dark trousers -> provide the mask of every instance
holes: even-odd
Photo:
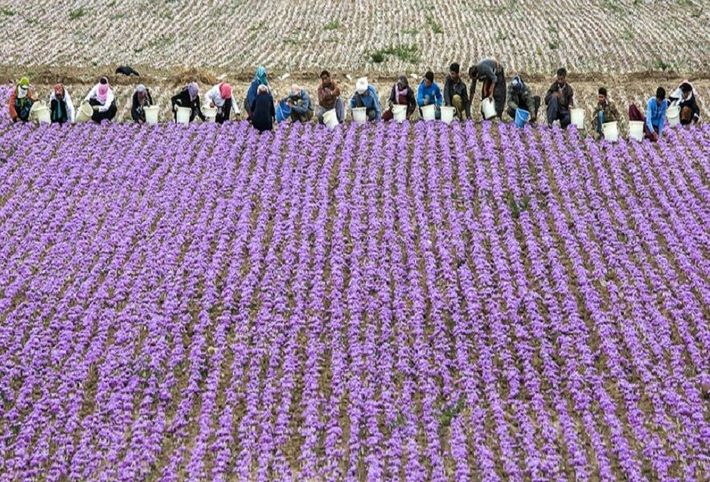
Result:
[[[505,109],[507,93],[504,69],[501,67],[496,73],[497,80],[493,88],[493,96],[496,113],[498,118],[501,119]],[[485,88],[481,88],[481,100],[486,99]]]
[[[218,107],[217,113],[215,118],[215,122],[221,124],[228,120],[229,120],[232,106],[232,99],[227,99],[222,107]]]
[[[560,125],[564,130],[568,127],[571,122],[571,115],[569,109],[562,106],[556,96],[552,96],[549,101],[547,108],[547,121],[550,126],[555,120],[560,120]]]
[[[99,123],[103,120],[113,120],[117,112],[117,108],[114,100],[111,104],[108,110],[104,112],[94,111],[92,115],[92,120]],[[90,99],[88,103],[92,106],[103,106],[97,99]]]

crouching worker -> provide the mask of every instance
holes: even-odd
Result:
[[[32,106],[37,99],[34,96],[34,94],[30,88],[30,83],[28,77],[23,77],[18,83],[9,100],[9,110],[10,116],[13,122],[16,122],[20,121],[25,122],[29,121],[30,113]]]
[[[441,115],[441,110],[440,108],[443,102],[443,97],[440,88],[434,81],[434,75],[432,71],[427,71],[418,88],[417,101],[420,111],[420,115],[422,115],[422,107],[433,105],[435,106],[435,115],[436,119],[440,119]]]
[[[340,96],[341,92],[335,81],[331,77],[330,73],[326,70],[323,70],[320,75],[321,82],[317,90],[318,95],[319,107],[317,113],[319,123],[323,123],[325,112],[335,109],[338,122],[341,123],[345,120],[345,113],[344,104]]]
[[[75,110],[70,96],[63,84],[59,83],[54,86],[54,87],[52,92],[49,97],[50,118],[52,123],[57,123],[62,124],[67,122],[72,123],[75,119]]]
[[[516,110],[519,109],[529,112],[529,121],[532,123],[536,122],[539,108],[541,104],[541,100],[540,96],[533,96],[529,86],[525,84],[521,77],[518,75],[511,80],[507,90],[507,114],[513,121],[516,117]]]
[[[306,90],[293,83],[289,96],[283,99],[282,102],[286,104],[290,111],[290,117],[293,122],[309,122],[313,117],[314,112],[310,96]]]
[[[146,123],[146,118],[144,108],[153,105],[153,100],[149,90],[142,84],[139,84],[136,88],[133,94],[132,99],[131,115],[134,121],[138,123]]]
[[[630,105],[628,114],[630,121],[640,121],[644,122],[644,129],[645,137],[650,140],[656,142],[661,136],[664,128],[666,113],[669,102],[665,99],[666,93],[664,87],[658,87],[655,97],[651,97],[647,102],[646,115],[644,116],[635,104]]]
[[[402,75],[392,87],[389,99],[389,109],[385,111],[382,117],[385,122],[395,118],[392,110],[393,106],[398,105],[406,106],[406,118],[409,119],[416,109],[416,102],[413,91],[409,86],[406,76]]]
[[[365,107],[366,111],[366,117],[368,121],[377,121],[381,119],[382,114],[382,110],[378,94],[376,89],[373,85],[369,84],[367,78],[363,77],[358,79],[356,83],[356,91],[350,101],[350,109]]]
[[[694,124],[698,122],[700,115],[700,110],[697,103],[696,93],[692,85],[688,81],[684,81],[671,95],[670,98],[671,104],[677,105],[680,109],[680,121],[681,125],[688,125],[692,123]]]
[[[615,104],[608,99],[607,88],[601,87],[598,91],[598,101],[593,114],[592,120],[594,123],[594,131],[595,129],[597,139],[603,137],[603,124],[610,122],[617,122],[620,120],[620,116]]]
[[[262,84],[257,87],[257,94],[250,106],[251,120],[252,126],[261,132],[273,130],[273,125],[275,114],[274,100],[267,86]]]
[[[235,99],[234,100],[233,91],[231,85],[225,82],[223,82],[212,87],[207,93],[205,97],[205,103],[210,107],[217,108],[217,113],[214,121],[221,124],[228,120],[233,109],[238,116],[239,112],[239,109]]]
[[[201,110],[199,94],[199,88],[197,82],[191,82],[178,93],[171,98],[171,103],[174,114],[175,121],[177,121],[177,108],[182,107],[189,108],[191,112],[189,121],[192,122],[196,116],[205,122],[205,117]]]
[[[451,106],[455,108],[458,119],[464,121],[464,114],[466,119],[471,119],[471,102],[469,98],[467,86],[460,77],[460,65],[457,63],[452,63],[449,70],[449,74],[446,78],[444,88],[444,102],[446,106]]]
[[[101,77],[100,81],[89,92],[85,99],[93,108],[92,120],[98,123],[104,120],[113,120],[117,112],[117,108],[114,93],[110,86],[107,77]]]
[[[547,124],[551,127],[554,121],[559,120],[561,128],[565,129],[571,124],[571,115],[570,108],[574,106],[574,91],[566,79],[567,72],[565,68],[559,68],[556,73],[556,81],[551,85],[546,94],[545,99],[547,106]]]

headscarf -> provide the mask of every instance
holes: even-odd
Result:
[[[267,86],[262,84],[257,88],[257,94],[261,94],[268,93],[268,89],[269,90]]]
[[[232,89],[231,85],[225,82],[220,84],[219,89],[220,96],[224,99],[230,99],[232,96]]]
[[[524,90],[525,86],[525,85],[522,79],[519,75],[517,75],[512,79],[511,84],[514,90],[518,92],[522,92]]]
[[[693,85],[686,79],[682,82],[680,84],[673,92],[670,96],[672,98],[676,98],[680,101],[684,100],[690,100],[694,95],[697,99],[697,93]],[[691,95],[686,99],[685,99],[683,95],[682,88],[685,84],[689,85],[691,89]]]
[[[108,97],[108,93],[110,88],[108,80],[106,77],[101,77],[97,91],[97,98],[101,103],[105,103]]]
[[[192,101],[193,101],[197,98],[199,90],[198,84],[195,82],[190,82],[187,86],[187,90],[189,94],[191,102]]]
[[[63,84],[59,83],[58,83],[54,85],[53,89],[55,97],[56,98],[60,98],[64,97],[64,88]]]
[[[395,101],[399,101],[398,100],[400,96],[407,96],[409,89],[409,85],[406,76],[400,76],[397,83],[395,85]],[[400,84],[403,86],[400,90]]]
[[[260,85],[268,85],[267,72],[264,66],[259,66],[256,70],[254,79],[252,80],[258,81]]]
[[[28,94],[29,88],[30,83],[28,78],[26,77],[22,77],[19,82],[17,86],[17,97],[21,99],[25,98]]]

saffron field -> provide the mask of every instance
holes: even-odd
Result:
[[[314,124],[282,126],[262,136],[245,123],[143,126],[120,124],[57,126],[14,125],[0,121],[0,480],[408,480],[634,480],[703,480],[710,468],[710,126],[667,130],[661,143],[596,142],[576,132],[488,123],[343,125],[332,132]]]

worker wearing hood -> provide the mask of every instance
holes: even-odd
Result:
[[[94,112],[91,119],[98,123],[104,120],[113,120],[117,112],[117,108],[114,93],[110,85],[107,77],[101,77],[98,84],[93,87],[87,95],[85,99],[93,108]]]
[[[26,76],[20,79],[9,100],[9,110],[11,119],[15,122],[20,121],[25,122],[29,121],[31,108],[36,99],[32,90],[31,89],[29,80]]]
[[[671,105],[677,105],[680,109],[680,121],[681,125],[686,125],[697,123],[700,117],[700,110],[697,101],[697,94],[691,83],[685,80],[679,86],[670,96]]]
[[[382,117],[385,122],[393,119],[394,115],[392,109],[393,105],[402,105],[406,106],[406,118],[409,119],[416,109],[416,99],[413,89],[410,87],[406,76],[402,75],[392,87],[389,99],[389,107]]]
[[[57,83],[53,88],[53,90],[49,97],[50,114],[51,122],[61,124],[69,122],[70,123],[74,122],[75,118],[75,110],[69,93],[61,83]]]
[[[212,87],[207,93],[205,97],[205,103],[210,107],[217,108],[217,114],[215,120],[218,123],[223,123],[227,120],[229,120],[232,110],[238,115],[240,112],[233,94],[233,90],[230,84],[225,82],[222,82]]]

